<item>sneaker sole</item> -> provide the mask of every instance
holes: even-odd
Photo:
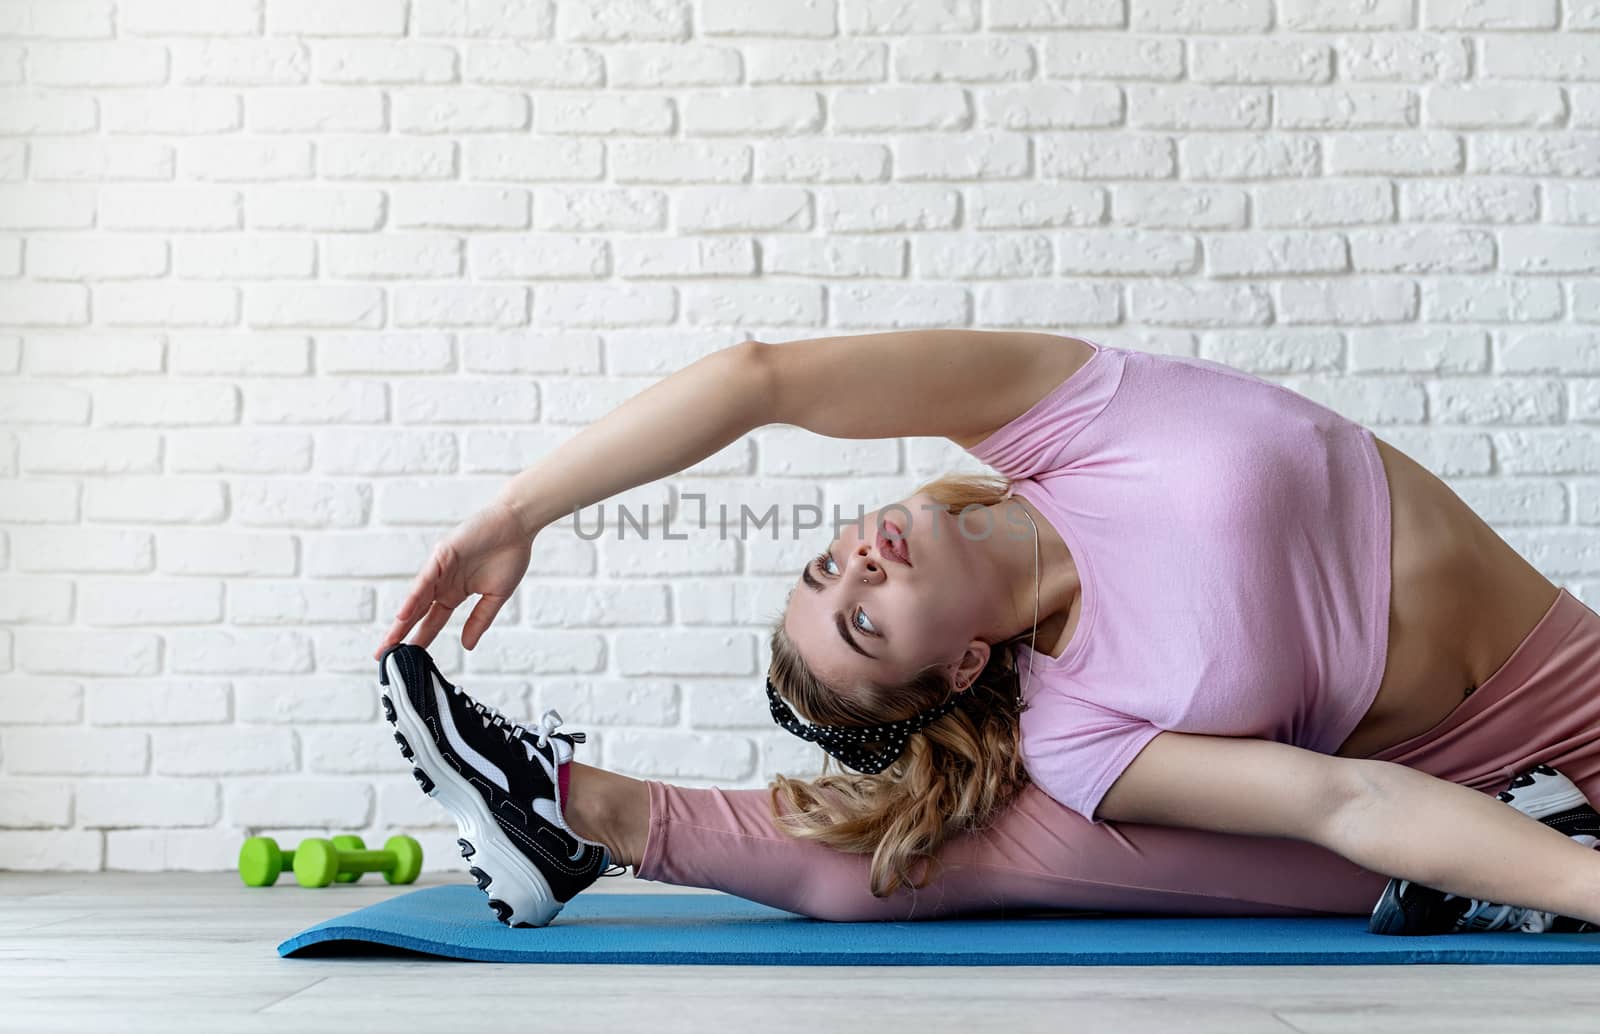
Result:
[[[546,879],[521,853],[507,843],[503,832],[477,792],[440,754],[421,717],[410,704],[403,679],[389,657],[383,661],[389,685],[378,684],[386,720],[395,728],[401,752],[413,766],[412,773],[425,793],[441,803],[457,824],[462,855],[474,862],[469,869],[500,922],[510,926],[545,927],[565,905],[556,900]]]
[[[1527,787],[1520,787],[1502,792],[1515,798],[1512,806],[1538,820],[1580,806],[1587,806],[1589,802],[1580,789],[1567,778],[1547,766],[1540,765],[1529,771],[1549,776]]]

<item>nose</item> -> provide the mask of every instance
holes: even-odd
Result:
[[[866,541],[858,542],[852,553],[848,567],[853,579],[865,581],[869,584],[874,584],[882,580],[885,576],[882,563],[873,553],[870,545]]]

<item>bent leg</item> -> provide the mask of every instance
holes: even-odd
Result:
[[[886,898],[874,898],[868,891],[870,858],[790,837],[772,820],[767,789],[686,788],[648,780],[650,811],[648,839],[635,873],[639,878],[679,885],[709,888],[819,919],[850,920],[935,918],[970,913],[1051,910],[1136,912],[1180,915],[1247,916],[1369,913],[1387,881],[1327,850],[1299,841],[1230,835],[1150,825],[1091,823],[1030,784],[988,829],[955,836],[943,846],[928,886],[918,891],[902,887]]]

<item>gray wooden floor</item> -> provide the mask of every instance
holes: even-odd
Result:
[[[358,884],[309,891],[292,884],[248,890],[232,874],[0,874],[0,1031],[294,1031],[414,1031],[694,1032],[754,1029],[762,1034],[913,1031],[1138,1032],[1361,1032],[1539,1034],[1600,1030],[1600,984],[1592,967],[1385,966],[1381,967],[824,967],[520,965],[463,963],[414,958],[284,960],[274,952],[278,941],[317,921],[404,891],[370,875]],[[604,881],[586,893],[697,893],[624,877]],[[464,874],[425,875],[416,886],[468,881]]]

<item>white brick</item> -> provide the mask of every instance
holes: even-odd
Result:
[[[184,375],[217,375],[282,376],[307,374],[311,372],[310,339],[298,334],[255,333],[217,334],[201,332],[189,334],[177,333],[168,336],[171,346],[170,373]]]
[[[396,374],[439,372],[452,368],[453,354],[451,338],[448,334],[420,332],[393,332],[376,334],[319,334],[319,368],[326,373],[391,373]]]
[[[754,773],[756,756],[753,744],[748,738],[725,733],[705,734],[670,732],[615,731],[608,735],[608,767],[621,774],[669,780],[680,778],[729,780],[746,778]]]
[[[82,686],[77,682],[48,678],[34,678],[12,675],[0,680],[0,702],[5,706],[0,712],[0,724],[39,725],[75,725],[82,721]]]
[[[754,642],[748,633],[695,630],[676,630],[672,632],[633,631],[616,643],[616,668],[624,675],[729,675],[754,674]]]
[[[1327,83],[1332,77],[1332,55],[1328,46],[1315,40],[1295,39],[1200,39],[1192,40],[1189,69],[1191,78],[1198,82],[1243,83]]]
[[[375,327],[382,324],[384,310],[384,294],[380,288],[328,284],[324,285],[268,286],[252,286],[246,290],[245,321],[254,327]]]
[[[145,772],[148,758],[148,737],[145,733],[125,730],[55,729],[36,728],[23,731],[9,730],[0,734],[9,774],[17,775],[140,775]]]
[[[444,179],[454,177],[456,168],[455,144],[449,140],[371,137],[327,138],[318,142],[318,170],[324,177],[337,180],[360,179],[387,180]]]
[[[1385,86],[1371,87],[1334,87],[1321,85],[1301,88],[1286,88],[1274,91],[1274,117],[1278,126],[1293,129],[1336,129],[1340,130],[1402,128],[1409,126],[1415,119],[1415,100],[1411,92]]]
[[[0,384],[0,416],[7,424],[20,425],[45,424],[82,424],[88,421],[92,399],[91,392],[77,386],[45,383],[12,382]]]
[[[476,423],[526,423],[538,419],[540,414],[540,398],[537,385],[519,381],[470,379],[456,382],[450,381],[403,383],[396,386],[396,418],[404,423],[441,424]]]
[[[1488,382],[1479,380],[1447,379],[1428,385],[1433,420],[1449,423],[1536,424],[1552,424],[1562,421],[1564,389],[1559,380],[1507,377]]]
[[[453,472],[457,465],[457,448],[455,436],[446,432],[428,431],[376,431],[333,429],[322,433],[318,438],[317,469],[324,474],[363,476],[398,474],[412,476]]]
[[[1338,323],[1359,324],[1409,321],[1416,318],[1417,311],[1416,286],[1412,281],[1368,278],[1353,278],[1344,280],[1304,280],[1284,283],[1280,287],[1279,314],[1282,323]]]
[[[137,279],[163,276],[168,270],[168,253],[166,241],[158,237],[86,235],[56,237],[36,236],[29,238],[27,253],[29,274],[39,279],[90,280]]]
[[[158,553],[161,571],[171,574],[237,576],[284,576],[296,573],[296,542],[291,536],[262,533],[245,533],[226,530],[212,531],[191,530],[184,532],[159,531]],[[262,658],[273,663],[292,663],[292,657]]]
[[[1563,229],[1545,228],[1507,228],[1500,231],[1501,267],[1511,272],[1537,274],[1594,272],[1600,269],[1600,229]]]
[[[1520,179],[1490,179],[1487,175],[1461,181],[1421,179],[1400,184],[1400,210],[1405,221],[1482,222],[1532,222],[1539,218],[1538,185]],[[1552,211],[1559,205],[1552,196]]]
[[[69,782],[40,779],[0,779],[0,829],[64,827],[70,824],[72,792]]]
[[[468,44],[464,51],[464,80],[475,83],[516,84],[553,88],[600,87],[605,79],[605,65],[599,54],[585,49],[545,42],[494,42]],[[615,81],[615,87],[627,84]],[[650,85],[667,85],[658,81]]]
[[[1495,265],[1496,244],[1492,235],[1478,230],[1455,230],[1409,227],[1404,229],[1356,231],[1348,235],[1352,265],[1357,272],[1464,272],[1488,270]]]
[[[80,326],[88,323],[88,290],[81,285],[51,284],[33,284],[25,286],[0,285],[0,312],[6,313],[6,323],[16,326],[26,325],[41,326]]]
[[[295,39],[279,39],[180,41],[172,44],[173,79],[182,84],[258,86],[300,84],[307,80],[309,68],[309,52],[305,44]]]
[[[306,771],[317,773],[391,773],[403,764],[391,732],[386,723],[371,722],[357,726],[343,727],[333,726],[302,729],[300,733],[304,747]]]
[[[460,274],[462,265],[462,240],[457,236],[422,233],[408,234],[394,233],[369,236],[344,236],[328,241],[325,249],[330,274],[335,277],[357,279],[429,278],[454,277]]]
[[[392,41],[337,40],[319,44],[314,53],[315,76],[319,80],[332,83],[379,84],[444,83],[454,80],[456,63],[455,51],[451,46]],[[422,17],[438,3],[431,3],[417,12]]]
[[[213,230],[236,229],[241,226],[241,199],[238,191],[226,188],[203,186],[187,186],[180,188],[134,187],[106,187],[100,191],[101,221],[105,228],[123,230]]]
[[[279,237],[251,234],[247,236],[225,235],[179,239],[175,246],[175,273],[182,278],[196,280],[244,280],[310,278],[316,272],[315,241],[309,237]]]
[[[83,229],[93,224],[96,210],[96,197],[92,188],[81,187],[31,186],[24,187],[0,187],[0,229]]]
[[[62,473],[154,473],[161,469],[161,436],[154,432],[75,430],[60,430],[46,433],[30,433],[21,443],[21,466],[28,471]]]
[[[1270,275],[1317,274],[1321,272],[1345,272],[1350,263],[1344,239],[1335,234],[1295,234],[1291,232],[1245,232],[1245,234],[1216,234],[1207,241],[1211,253],[1206,256],[1206,266],[1214,277],[1262,277]]]
[[[122,0],[119,21],[122,31],[132,35],[185,36],[255,35],[260,29],[260,0],[209,0],[201,6],[184,0]]]
[[[171,829],[167,830],[110,830],[105,833],[105,868],[109,870],[125,870],[149,872],[182,871],[227,871],[236,865],[238,846],[244,834],[218,829]]]
[[[499,287],[462,284],[449,286],[409,285],[394,289],[394,324],[400,327],[464,327],[479,326],[502,327],[524,325],[528,318],[528,291],[521,287]]]
[[[372,687],[344,677],[312,677],[287,679],[237,679],[235,685],[239,721],[243,722],[298,724],[310,722],[346,722],[373,720],[377,713],[377,696]],[[308,612],[307,620],[314,620],[314,610]]]
[[[376,229],[382,222],[384,210],[384,195],[376,190],[311,187],[267,187],[252,189],[246,202],[247,224],[254,229],[347,231]]]
[[[101,869],[104,855],[103,836],[98,831],[61,831],[47,837],[31,830],[19,832],[0,832],[0,870],[33,871],[97,871]]]
[[[175,165],[173,147],[165,142],[133,139],[115,139],[93,140],[69,139],[40,139],[30,146],[30,167],[33,179],[46,181],[111,180],[167,180],[173,177]]]
[[[1489,341],[1482,331],[1445,328],[1401,331],[1391,327],[1377,331],[1360,331],[1350,335],[1350,368],[1352,372],[1393,372],[1480,373],[1488,370]]]
[[[149,675],[156,671],[161,643],[156,635],[144,632],[118,632],[73,628],[64,629],[36,627],[18,642],[19,664],[30,672],[69,675]],[[90,567],[96,558],[77,559],[76,570],[95,571],[111,571],[117,568],[103,562]],[[57,563],[52,569],[39,566],[23,570],[70,569]],[[36,563],[50,558],[28,558]],[[81,540],[87,536],[79,534],[71,537]],[[18,533],[19,543],[27,541]]]
[[[213,724],[227,721],[229,717],[229,696],[227,683],[218,681],[163,677],[158,679],[99,679],[89,687],[88,718],[91,724],[103,726]]]
[[[397,188],[392,195],[393,210],[391,218],[395,226],[412,228],[477,229],[524,229],[529,225],[530,193],[522,189],[478,186],[456,186],[448,188]]]
[[[14,0],[5,9],[6,35],[29,36],[43,38],[90,38],[109,37],[113,35],[113,4],[108,0],[54,0],[50,2]]]
[[[232,131],[242,126],[242,105],[239,95],[227,91],[169,87],[158,90],[105,92],[99,99],[107,132],[128,134],[165,133],[188,135]]]
[[[227,492],[224,483],[217,481],[144,478],[121,478],[98,481],[85,486],[84,512],[87,519],[114,523],[165,524],[171,523],[192,524],[217,523],[225,519],[227,512]]]
[[[0,621],[10,626],[28,623],[65,624],[70,620],[73,594],[72,580],[61,578],[29,578],[3,575],[0,579]]]
[[[1600,335],[1581,329],[1569,331],[1563,328],[1536,328],[1511,334],[1500,348],[1500,369],[1508,373],[1537,373],[1600,374]]]
[[[1315,0],[1286,0],[1280,7],[1284,27],[1299,31],[1311,31],[1404,29],[1413,27],[1413,10],[1408,0],[1374,0],[1360,5],[1342,6],[1325,4]]]
[[[309,179],[313,171],[312,143],[305,140],[273,138],[257,139],[230,136],[190,140],[181,145],[181,167],[186,177],[210,181],[271,181]]]
[[[337,36],[400,36],[406,33],[407,0],[344,0],[334,6],[315,0],[272,0],[267,12],[267,30],[272,35]]]
[[[206,826],[214,824],[220,816],[220,795],[217,783],[210,781],[156,779],[111,781],[85,780],[79,782],[76,791],[76,814],[78,826],[85,828],[134,828],[144,826]]]
[[[1560,284],[1554,280],[1530,280],[1523,278],[1472,276],[1456,278],[1436,278],[1430,284],[1426,316],[1430,320],[1448,322],[1540,323],[1558,318],[1564,308]]]
[[[31,137],[48,134],[76,134],[92,132],[98,125],[96,98],[84,95],[26,89],[0,89],[0,134]]]
[[[94,301],[97,318],[108,324],[124,326],[184,327],[219,327],[236,323],[239,317],[239,289],[232,286],[179,283],[102,284],[94,289]]]
[[[1425,119],[1428,123],[1459,128],[1479,128],[1558,125],[1565,116],[1565,107],[1560,89],[1520,83],[1515,86],[1479,83],[1459,88],[1438,87],[1426,93]]]
[[[1392,188],[1389,183],[1373,180],[1350,179],[1342,181],[1314,182],[1299,182],[1292,185],[1263,185],[1256,190],[1257,224],[1264,227],[1310,227],[1382,221],[1393,218]]]
[[[1355,34],[1340,38],[1336,45],[1336,59],[1343,77],[1354,80],[1400,82],[1453,81],[1466,78],[1471,73],[1473,41],[1466,36],[1452,34],[1396,33]]]
[[[243,473],[260,474],[305,472],[311,468],[312,443],[310,435],[294,432],[210,429],[199,433],[169,432],[165,434],[169,469],[178,473]]]
[[[254,780],[227,786],[225,791],[226,811],[229,821],[238,825],[253,827],[316,826],[343,830],[365,826],[371,814],[373,795],[370,785],[346,779],[293,779]]]
[[[369,486],[311,481],[298,482],[270,479],[237,483],[234,495],[234,517],[239,525],[253,527],[351,527],[363,524],[371,507]]]
[[[538,38],[551,36],[554,28],[554,10],[538,0],[433,0],[427,4],[419,5],[416,12],[417,30],[422,35],[481,37],[524,36]]]
[[[154,772],[159,775],[176,776],[207,775],[251,775],[281,773],[295,770],[297,755],[295,734],[290,730],[266,726],[212,726],[189,729],[162,729],[154,732]],[[253,781],[251,785],[261,785],[261,781]]]
[[[268,133],[310,133],[380,131],[386,128],[387,123],[383,93],[375,90],[345,89],[288,89],[246,98],[246,122],[251,131]]]
[[[32,45],[28,52],[28,75],[31,82],[45,86],[68,87],[91,86],[114,87],[159,85],[167,80],[168,58],[166,49],[158,45],[120,41],[114,44],[104,43]]]
[[[464,146],[466,174],[474,181],[496,180],[522,182],[597,181],[603,177],[606,146],[602,141],[577,139],[521,139],[514,137],[480,137],[466,140]]]
[[[259,424],[280,424],[297,423],[328,424],[375,423],[387,420],[389,412],[386,387],[381,383],[347,379],[339,380],[247,385],[245,389],[246,420]]]
[[[395,129],[402,133],[429,134],[446,134],[513,131],[525,129],[528,123],[529,104],[526,96],[520,93],[470,88],[450,87],[395,92],[392,96]]]
[[[678,689],[669,681],[636,679],[616,680],[549,679],[540,684],[534,713],[541,713],[549,707],[564,715],[581,715],[583,721],[607,725],[636,726],[675,726],[679,719]]]

